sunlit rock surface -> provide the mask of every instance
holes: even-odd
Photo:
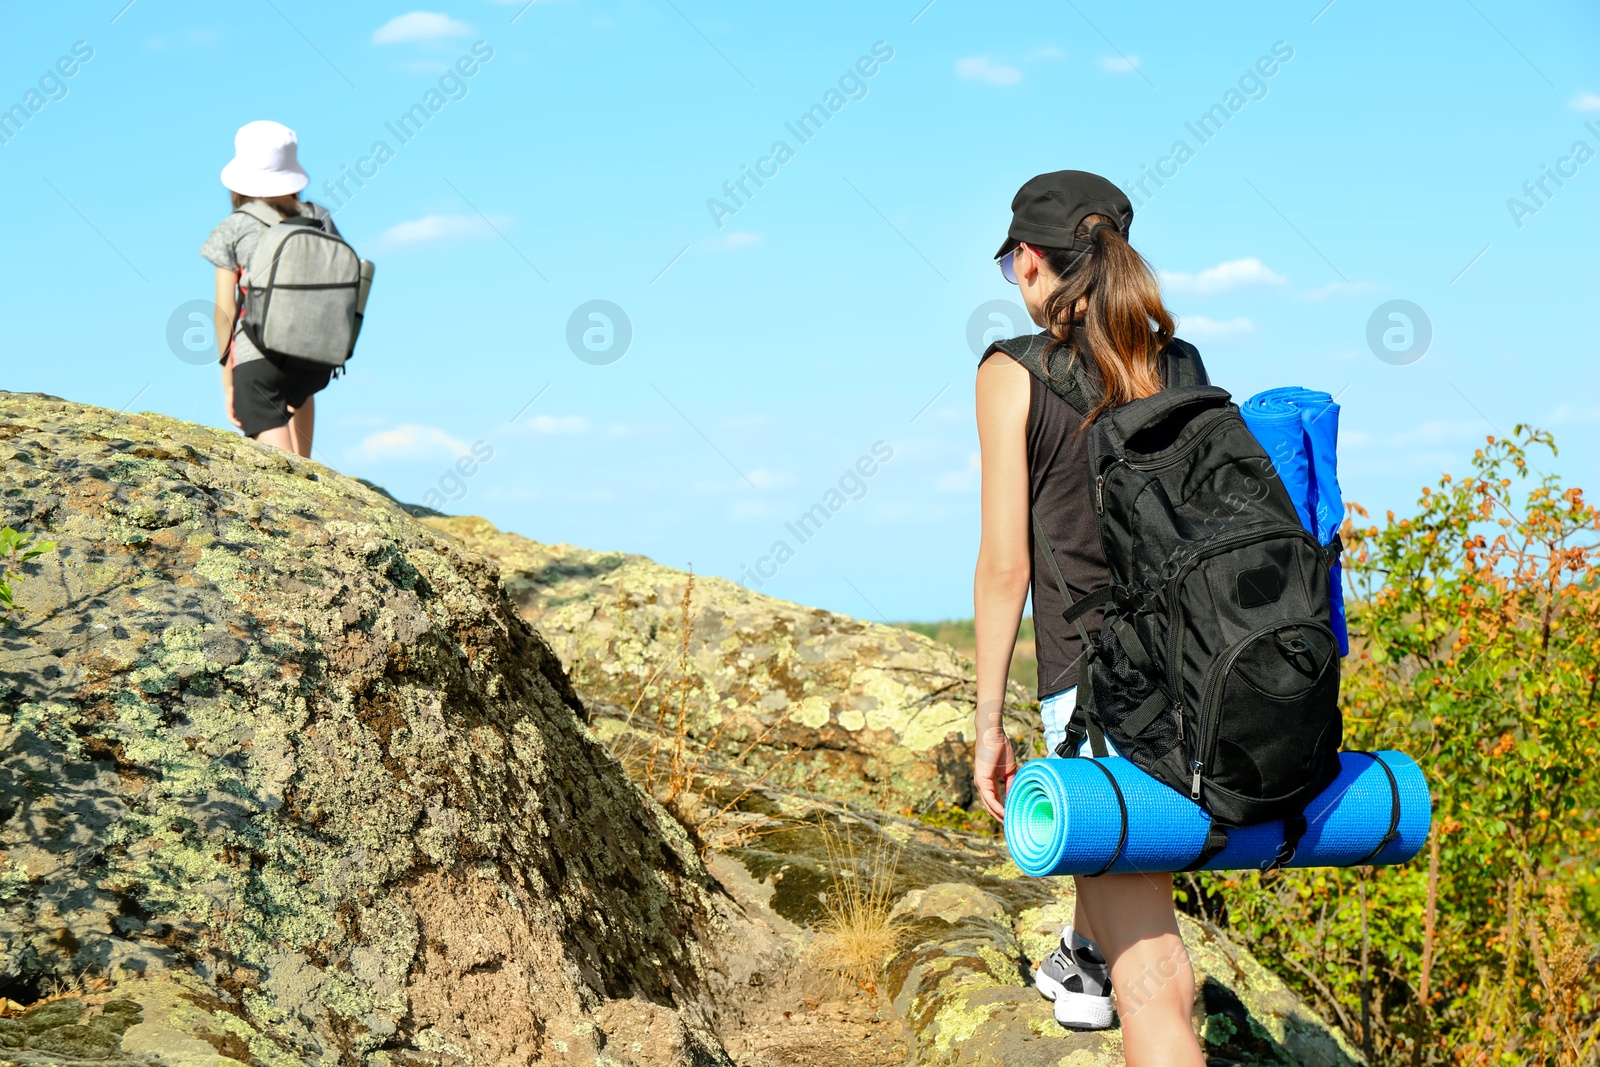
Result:
[[[771,598],[718,577],[697,577],[690,605],[690,668],[695,685],[687,701],[690,734],[769,781],[892,810],[928,808],[941,801],[965,808],[973,803],[970,766],[974,693],[971,664],[949,647],[912,632]],[[678,670],[682,633],[680,602],[690,575],[639,556],[541,544],[470,517],[422,520],[498,561],[508,591],[526,619],[543,632],[597,717],[600,732],[655,721]]]
[[[156,416],[131,416],[37,396],[0,393],[0,522],[60,542],[56,551],[26,566],[12,626],[0,632],[0,967],[10,998],[24,1002],[85,974],[111,980],[112,1000],[53,1036],[26,1035],[27,1019],[0,1020],[0,1059],[44,1055],[77,1039],[126,1057],[186,1061],[197,1048],[248,1062],[634,1063],[627,1047],[672,1049],[670,1063],[726,1063],[703,1008],[713,884],[680,827],[639,791],[581,721],[581,707],[553,653],[508,605],[492,566],[349,478],[226,433]]]

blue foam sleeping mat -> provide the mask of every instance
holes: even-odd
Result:
[[[1201,856],[1211,817],[1186,797],[1154,779],[1125,758],[1051,758],[1026,761],[1014,779],[1006,799],[1005,838],[1013,860],[1028,876],[1181,871]],[[1388,750],[1372,753],[1342,752],[1340,775],[1306,809],[1307,829],[1286,867],[1348,866],[1402,864],[1415,856],[1425,844],[1431,823],[1431,796],[1421,768],[1407,755]],[[1285,838],[1282,820],[1229,830],[1227,846],[1200,869],[1208,870],[1266,869],[1277,858]]]

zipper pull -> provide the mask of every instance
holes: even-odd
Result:
[[[1103,475],[1098,475],[1095,482],[1096,496],[1096,508],[1097,514],[1103,511],[1103,488],[1105,479]]]
[[[1183,717],[1183,707],[1181,702],[1174,701],[1172,705],[1172,712],[1175,718],[1180,744],[1185,740],[1185,733]]]
[[[1191,799],[1197,802],[1200,798],[1201,780],[1201,771],[1203,765],[1199,760],[1193,763],[1193,774],[1191,792]]]

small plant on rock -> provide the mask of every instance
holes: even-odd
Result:
[[[36,535],[20,533],[11,527],[0,528],[0,619],[4,619],[7,613],[18,610],[14,601],[12,582],[21,580],[23,576],[15,568],[56,548],[56,542],[37,540]]]

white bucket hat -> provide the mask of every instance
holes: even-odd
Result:
[[[235,138],[235,157],[221,170],[221,182],[232,191],[248,197],[276,197],[297,193],[308,185],[310,179],[297,161],[297,137],[294,131],[279,123],[268,120],[258,120],[246,124],[239,129]]]

